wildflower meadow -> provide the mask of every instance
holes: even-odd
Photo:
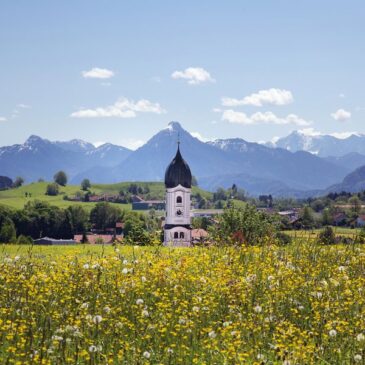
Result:
[[[45,247],[3,246],[0,251],[0,364],[294,364],[365,364],[365,247],[360,245],[336,246],[324,246],[309,242],[297,242],[285,247],[273,246],[232,248],[190,248],[184,249],[128,247],[91,247],[87,245],[72,247]]]

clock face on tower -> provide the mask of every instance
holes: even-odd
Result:
[[[176,212],[176,215],[180,217],[181,216],[183,215],[183,211],[180,209],[179,208]]]

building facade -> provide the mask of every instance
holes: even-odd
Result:
[[[191,206],[191,193],[192,175],[189,167],[185,160],[182,157],[178,143],[178,147],[176,155],[167,168],[165,175],[166,201],[166,212],[164,230],[164,245],[171,246],[191,246],[191,229],[192,231],[190,214]]]

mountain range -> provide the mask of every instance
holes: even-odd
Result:
[[[67,142],[52,142],[36,136],[30,136],[25,143],[0,148],[0,175],[12,177],[21,176],[28,182],[35,181],[41,178],[50,181],[57,170],[65,170],[71,183],[79,183],[84,178],[88,178],[95,183],[111,183],[121,181],[162,181],[166,167],[176,153],[176,143],[179,138],[183,156],[189,164],[201,187],[212,191],[221,186],[227,188],[234,183],[253,195],[264,194],[272,194],[278,196],[305,196],[316,194],[336,186],[357,168],[365,164],[365,146],[363,136],[350,139],[357,142],[351,150],[348,141],[330,136],[320,136],[329,138],[320,138],[306,144],[304,136],[297,132],[277,141],[275,145],[264,145],[243,140],[239,138],[203,142],[191,135],[177,122],[171,122],[167,127],[156,134],[140,148],[135,151],[108,143],[98,147],[81,140],[74,140]],[[343,154],[328,154],[332,149],[343,152]]]
[[[365,135],[353,133],[345,138],[337,138],[331,135],[324,135],[317,133],[309,133],[305,130],[302,131],[298,130],[292,132],[287,136],[279,139],[275,142],[271,142],[267,143],[268,146],[285,149],[292,152],[301,151],[306,151],[321,157],[327,157],[332,156],[339,157],[354,153],[356,154],[365,155]]]

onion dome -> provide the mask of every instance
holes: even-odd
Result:
[[[165,184],[166,188],[172,188],[181,185],[186,188],[191,188],[192,182],[192,176],[191,171],[188,165],[184,159],[183,159],[178,145],[178,147],[176,155],[167,168],[165,174]]]

